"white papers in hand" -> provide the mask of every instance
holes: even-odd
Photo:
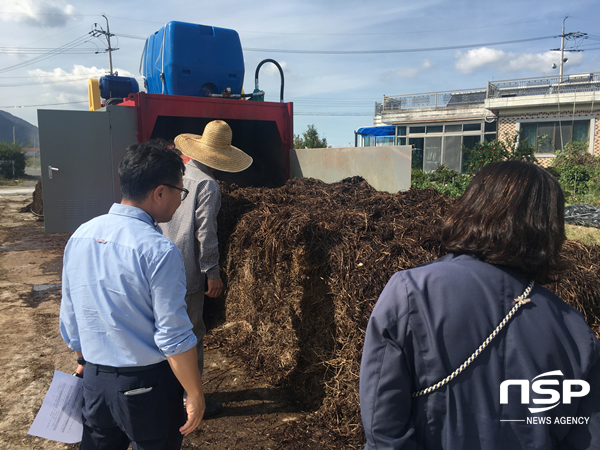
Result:
[[[59,371],[55,371],[52,382],[41,407],[27,434],[69,444],[81,442],[83,430],[82,421],[82,397],[83,379]]]

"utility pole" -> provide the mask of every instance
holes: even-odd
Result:
[[[91,32],[94,37],[98,37],[100,35],[104,35],[107,40],[108,47],[106,50],[109,56],[109,74],[110,76],[114,75],[113,71],[112,60],[112,56],[111,52],[120,49],[111,47],[110,38],[115,35],[110,33],[108,18],[103,14],[102,16],[106,19],[107,27],[107,32],[101,29],[95,29]],[[97,23],[93,25],[98,26]],[[100,53],[99,51],[95,53]]]
[[[575,32],[565,33],[565,21],[570,16],[566,15],[563,21],[561,37],[561,45],[560,49],[549,49],[552,51],[560,51],[559,78],[559,83],[563,83],[563,68],[564,64],[568,59],[564,57],[565,47],[565,39],[576,39],[580,38],[587,39],[587,33]],[[582,51],[577,49],[565,50],[568,52],[577,52]],[[553,64],[552,68],[555,69],[557,65]]]
[[[565,29],[565,22],[568,17],[568,15],[563,19],[563,23],[561,37],[561,51],[560,62],[559,79],[559,83],[562,83],[563,77],[564,54]],[[109,46],[110,48],[110,43]]]

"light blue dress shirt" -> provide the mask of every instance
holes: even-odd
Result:
[[[179,250],[170,240],[163,236],[160,228],[149,214],[133,206],[114,204],[108,214],[95,218],[79,227],[68,241],[64,255],[60,320],[61,335],[71,349],[82,352],[85,359],[93,363],[118,367],[143,366],[160,362],[171,356],[193,349],[197,342],[185,307],[186,281],[183,259]]]

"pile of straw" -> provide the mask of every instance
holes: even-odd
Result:
[[[281,188],[240,188],[223,185],[222,208],[219,218],[222,272],[227,282],[225,323],[213,331],[213,336],[227,351],[240,357],[255,370],[261,371],[271,382],[290,387],[307,410],[347,445],[359,445],[363,440],[359,408],[358,386],[360,361],[367,320],[381,291],[393,273],[427,262],[441,256],[439,225],[446,211],[454,200],[430,189],[389,194],[376,191],[361,178],[353,177],[331,185],[312,179],[293,179]],[[568,257],[574,264],[574,269],[558,282],[548,287],[585,314],[591,327],[600,332],[600,281],[599,272],[600,248],[570,242],[565,246]]]

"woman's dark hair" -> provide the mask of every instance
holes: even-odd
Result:
[[[176,185],[184,172],[185,168],[179,152],[172,142],[161,139],[154,139],[144,143],[135,144],[128,147],[118,169],[121,187],[122,198],[134,201],[143,201],[152,190],[163,184],[169,184]]]
[[[447,251],[457,254],[472,254],[489,263],[510,266],[523,275],[541,283],[549,282],[564,266],[559,253],[566,238],[564,228],[564,194],[556,178],[540,166],[530,163],[515,161],[487,164],[474,178],[463,195],[450,210],[442,228],[442,243]]]

